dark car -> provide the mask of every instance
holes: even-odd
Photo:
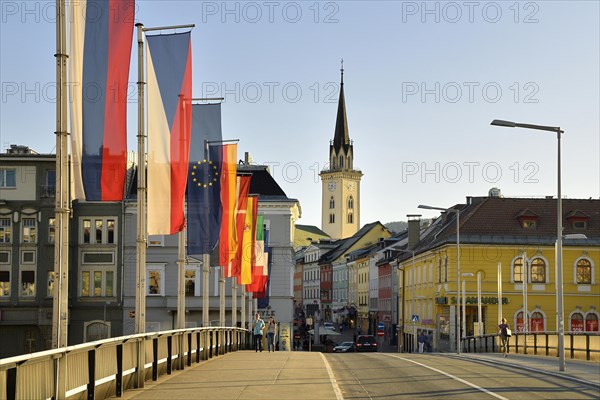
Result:
[[[335,352],[353,352],[355,351],[355,347],[354,342],[350,341],[346,341],[334,347],[333,350]]]
[[[378,346],[375,337],[372,335],[361,335],[357,337],[356,344],[356,351],[361,352],[371,351],[378,352]]]

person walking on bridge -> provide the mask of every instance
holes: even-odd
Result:
[[[260,351],[261,353],[262,351],[262,342],[263,330],[265,326],[265,322],[262,320],[259,313],[256,313],[254,322],[253,327],[254,347],[256,352]]]
[[[510,327],[507,323],[507,319],[503,317],[501,321],[503,323],[499,324],[501,343],[501,349],[504,355],[504,357],[507,357],[508,353],[508,346],[509,338],[511,335]]]
[[[276,323],[273,318],[274,317],[269,317],[269,321],[267,327],[267,340],[268,350],[269,352],[273,351],[274,352],[275,350],[274,339],[276,331]]]

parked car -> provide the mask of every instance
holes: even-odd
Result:
[[[331,322],[324,322],[323,327],[330,330],[335,331],[335,327],[333,323]]]
[[[357,337],[356,344],[356,351],[360,352],[362,351],[366,352],[367,351],[373,351],[377,352],[378,351],[378,347],[376,339],[373,335],[361,335]]]
[[[354,352],[355,350],[355,346],[354,342],[350,341],[345,341],[347,342],[343,342],[337,346],[336,345],[333,349],[334,352],[341,352],[339,353],[348,352]]]

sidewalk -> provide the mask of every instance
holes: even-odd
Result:
[[[455,354],[446,353],[446,355],[471,360],[479,360],[485,362],[539,372],[558,377],[564,378],[589,385],[596,386],[600,391],[600,363],[591,361],[575,360],[569,359],[565,360],[565,371],[559,371],[558,358],[553,357],[517,354],[509,354],[506,358],[500,353],[463,353],[459,355]]]

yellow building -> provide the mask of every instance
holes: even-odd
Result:
[[[461,328],[464,337],[478,334],[478,276],[480,280],[482,333],[496,333],[501,313],[514,331],[520,332],[524,329],[523,316],[524,303],[527,305],[528,332],[557,331],[555,251],[556,231],[556,199],[523,199],[492,197],[467,198],[467,204],[457,205],[451,208],[460,210],[459,240],[460,244],[460,280],[465,282],[465,318]],[[408,335],[423,330],[433,333],[435,347],[439,350],[455,350],[456,315],[457,307],[456,212],[446,212],[429,227],[414,248],[414,261],[410,250],[399,254],[399,281],[401,305],[401,328]],[[600,298],[598,266],[600,262],[600,200],[563,200],[563,278],[565,331],[598,331]],[[525,296],[523,289],[523,276],[527,282]],[[412,322],[413,315],[418,315],[418,321]],[[570,239],[575,233],[580,238]],[[527,262],[524,268],[523,255]],[[500,312],[499,297],[502,301]]]

